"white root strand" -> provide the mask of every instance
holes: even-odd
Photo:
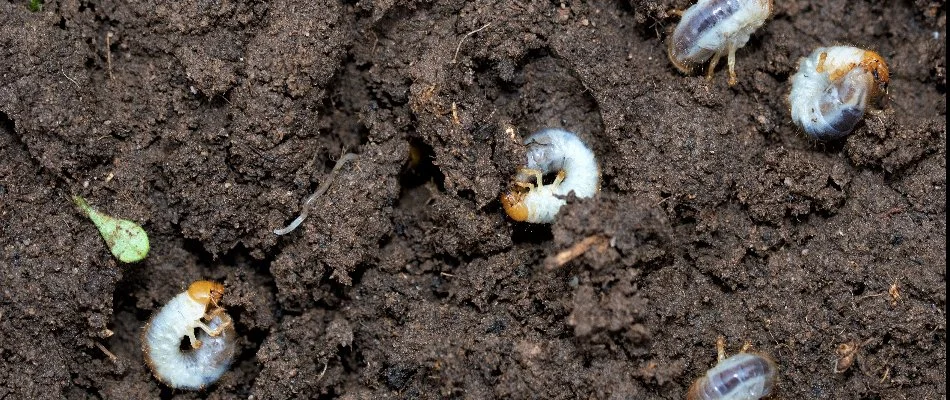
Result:
[[[341,167],[347,162],[356,158],[356,154],[352,153],[346,153],[337,161],[334,167],[323,182],[314,193],[309,196],[302,202],[300,214],[288,225],[282,228],[276,229],[273,232],[277,235],[284,235],[293,231],[308,217],[311,204],[319,197],[323,195],[327,190]]]

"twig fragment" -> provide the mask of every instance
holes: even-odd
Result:
[[[98,342],[94,342],[97,347],[109,358],[111,362],[115,363],[116,362],[118,358],[115,354],[108,350],[105,346]]]
[[[567,249],[547,258],[544,263],[546,270],[552,270],[560,267],[588,251],[592,247],[597,246],[601,251],[606,248],[609,243],[609,238],[601,234],[595,234],[587,237],[571,246]]]

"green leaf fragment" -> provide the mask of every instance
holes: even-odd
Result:
[[[91,207],[84,199],[78,196],[73,196],[74,202],[90,219],[97,227],[101,235],[109,247],[113,255],[120,261],[126,263],[136,262],[145,258],[149,250],[149,241],[146,232],[137,224],[131,221],[113,217],[100,212]]]

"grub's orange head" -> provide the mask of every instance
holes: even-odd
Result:
[[[502,194],[501,202],[508,216],[516,221],[523,222],[528,218],[528,210],[526,205],[523,200],[524,200],[525,193],[512,192]]]
[[[210,304],[217,305],[218,303],[224,295],[224,288],[223,284],[216,282],[201,280],[203,281],[196,281],[190,285],[187,292],[191,299],[199,303],[206,305]]]
[[[867,50],[865,53],[860,64],[862,68],[869,72],[873,79],[873,84],[870,93],[870,98],[872,105],[882,108],[885,104],[889,81],[889,71],[886,63],[877,52]]]

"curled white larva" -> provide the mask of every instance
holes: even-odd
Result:
[[[700,0],[681,14],[682,18],[668,39],[668,56],[673,65],[683,73],[691,73],[694,67],[712,58],[708,66],[707,78],[711,78],[715,67],[722,55],[726,54],[729,73],[729,85],[736,84],[735,64],[735,51],[746,44],[751,34],[762,25],[771,14],[772,0]]]
[[[599,169],[593,153],[574,133],[559,129],[544,129],[528,137],[524,142],[528,147],[526,164],[514,178],[514,188],[502,196],[501,202],[508,215],[514,220],[537,223],[552,223],[560,207],[567,202],[561,198],[573,191],[578,198],[588,198],[596,194],[599,189]],[[542,176],[555,171],[558,175],[553,184],[543,185]]]
[[[687,395],[687,400],[755,400],[763,398],[771,393],[777,377],[777,368],[774,362],[766,356],[752,353],[740,353],[720,361],[716,366],[709,370],[692,384]]]
[[[156,378],[172,388],[197,390],[202,389],[218,380],[222,374],[228,370],[236,349],[235,340],[236,335],[231,319],[218,304],[225,290],[221,284],[208,281],[195,281],[188,290],[177,295],[153,316],[145,328],[143,336],[143,350],[146,362]],[[182,339],[187,337],[192,349],[181,350]]]
[[[792,87],[788,100],[793,121],[810,136],[819,140],[831,140],[841,138],[849,134],[863,118],[867,107],[879,108],[883,106],[889,82],[889,72],[886,63],[876,52],[849,46],[819,47],[809,55],[800,60],[797,73],[791,78]]]

